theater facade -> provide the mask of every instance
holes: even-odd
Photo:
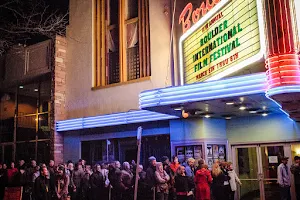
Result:
[[[139,41],[122,53],[121,48],[117,51],[109,45],[108,60],[117,53],[121,62],[126,62],[126,68],[119,67],[119,80],[111,84],[105,84],[91,87],[90,80],[97,71],[93,71],[97,52],[93,53],[99,43],[93,43],[94,25],[89,17],[72,14],[72,8],[78,8],[78,2],[70,0],[71,16],[67,53],[66,85],[65,120],[57,120],[55,136],[63,138],[55,154],[63,160],[85,158],[91,163],[102,160],[107,161],[117,160],[128,161],[136,159],[136,131],[139,126],[143,126],[141,155],[143,164],[147,164],[147,157],[154,155],[158,160],[163,156],[177,155],[180,161],[184,163],[187,158],[193,157],[197,160],[204,159],[210,167],[216,161],[232,161],[243,184],[239,189],[238,195],[239,199],[280,199],[277,181],[277,168],[283,156],[289,157],[290,166],[295,155],[300,155],[300,109],[299,105],[300,97],[299,29],[300,23],[299,2],[288,0],[198,0],[173,2],[149,1],[148,7],[149,33],[149,50],[143,37],[137,37]],[[143,68],[142,56],[138,64],[140,71],[138,78],[130,80],[132,47],[138,47],[140,53],[149,54],[144,64],[152,69]],[[81,30],[93,33],[90,39],[81,39],[83,35],[76,24],[84,20],[90,20]],[[88,10],[98,6],[92,2],[81,9]],[[84,44],[71,40],[71,36],[80,38]],[[125,25],[134,23],[136,19],[127,21],[125,16]],[[84,55],[77,53],[80,46]],[[138,12],[138,21],[144,17]],[[137,1],[137,5],[142,5],[145,1]],[[99,76],[107,71],[100,69]],[[111,32],[115,26],[107,26]],[[295,200],[294,186],[291,192]],[[114,66],[110,61],[107,68]],[[108,80],[114,80],[108,73]],[[122,40],[117,44],[122,47]],[[127,45],[130,38],[126,38]]]

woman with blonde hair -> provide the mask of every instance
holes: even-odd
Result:
[[[159,200],[168,200],[169,188],[168,182],[170,179],[170,177],[163,168],[163,164],[161,162],[157,162],[156,165],[155,178],[157,183],[156,186],[156,191],[157,191],[156,195],[156,199]]]
[[[213,180],[212,187],[212,192],[215,200],[227,200],[225,193],[225,189],[224,185],[225,179],[225,175],[221,169],[218,163],[214,163],[212,167],[212,176]]]

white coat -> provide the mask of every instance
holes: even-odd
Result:
[[[239,183],[241,186],[241,182],[236,173],[233,169],[232,171],[228,171],[228,176],[229,174],[230,180],[229,179],[230,186],[232,191],[236,191],[237,189],[237,184],[235,183]]]

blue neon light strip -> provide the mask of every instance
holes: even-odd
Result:
[[[210,100],[220,98],[224,98],[247,95],[265,93],[267,88],[266,75],[265,73],[260,73],[256,74],[237,77],[214,81],[199,83],[188,85],[175,87],[165,88],[142,92],[140,95],[140,108],[144,109],[155,106],[161,106],[175,104],[180,104],[190,102]]]
[[[271,96],[279,94],[295,93],[299,93],[300,91],[300,85],[291,85],[289,86],[281,86],[274,88],[269,89],[266,93],[268,96]]]
[[[92,128],[112,126],[128,124],[146,122],[166,120],[172,119],[176,119],[179,117],[170,115],[153,112],[145,110],[138,110],[136,111],[132,111],[121,113],[120,113],[90,117],[74,119],[69,120],[59,121],[56,124],[56,129],[58,132],[63,131],[79,130],[80,129]]]

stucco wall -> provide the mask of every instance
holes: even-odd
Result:
[[[227,121],[227,125],[226,130],[228,139],[230,144],[239,143],[257,143],[270,142],[274,142],[281,141],[279,142],[289,141],[293,141],[300,140],[300,128],[299,124],[291,120],[285,115],[270,115],[266,117],[257,116],[259,117],[246,117],[234,119]]]
[[[92,91],[92,38],[92,0],[70,0],[70,24],[67,33],[68,48],[67,53],[67,72],[66,83],[67,91],[66,96],[67,102],[66,106],[67,114],[67,118],[73,118],[100,115],[118,112],[122,112],[138,108],[138,96],[141,91],[155,88],[168,86],[170,83],[170,79],[166,80],[168,69],[170,28],[169,21],[170,16],[164,12],[169,1],[155,0],[149,1],[150,22],[151,62],[151,79],[146,81],[118,86]]]
[[[188,141],[203,139],[226,139],[226,121],[221,119],[190,119],[186,120],[171,120],[170,123],[170,139],[172,142],[181,141],[187,140]]]

